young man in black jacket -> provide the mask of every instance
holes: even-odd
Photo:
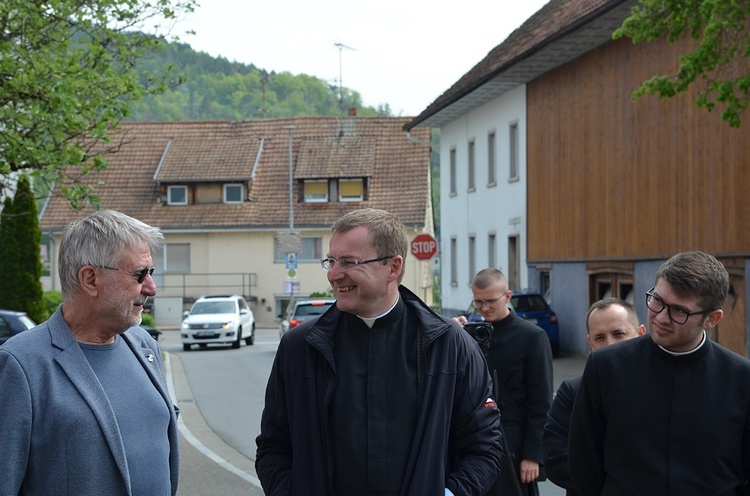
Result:
[[[408,245],[404,228],[395,216],[382,210],[364,209],[347,214],[334,224],[327,257],[321,261],[337,300],[335,305],[317,320],[304,323],[283,336],[270,376],[257,444],[256,470],[267,495],[360,495],[370,494],[423,496],[429,494],[484,495],[500,471],[502,455],[498,410],[491,395],[492,385],[481,351],[471,337],[453,322],[436,314],[401,284]]]
[[[750,475],[750,361],[709,340],[706,332],[718,324],[723,315],[722,307],[729,291],[729,273],[716,258],[704,252],[687,252],[674,255],[657,270],[653,289],[646,292],[649,334],[604,348],[589,355],[573,408],[569,446],[569,473],[580,494],[584,496],[615,495],[651,496],[679,495],[704,496],[737,496]]]
[[[535,496],[539,494],[537,480],[540,475],[540,466],[542,459],[542,435],[547,413],[552,402],[553,375],[551,346],[544,330],[532,323],[516,316],[509,308],[508,303],[512,295],[505,275],[497,268],[486,268],[477,273],[472,280],[472,290],[476,307],[486,321],[492,324],[493,328],[486,352],[488,368],[495,378],[498,404],[501,410],[503,431],[506,437],[515,470],[515,474],[503,468],[494,487],[488,492],[488,496],[518,495],[517,483],[520,483],[520,493],[524,496]],[[459,323],[465,323],[465,317],[459,317]]]
[[[544,429],[543,443],[545,472],[548,478],[557,485],[566,489],[566,496],[578,496],[578,492],[570,479],[568,471],[568,449],[570,422],[573,405],[581,380],[581,376],[562,382],[552,403]],[[631,339],[645,334],[645,326],[639,323],[636,311],[632,304],[619,298],[606,298],[595,302],[590,306],[586,317],[587,337],[591,351],[595,351],[611,344]]]

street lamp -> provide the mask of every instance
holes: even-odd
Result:
[[[294,125],[288,125],[283,128],[289,131],[289,136],[288,150],[289,166],[289,227],[290,233],[293,231],[294,227],[293,200],[293,169],[292,146],[292,134],[295,127]]]

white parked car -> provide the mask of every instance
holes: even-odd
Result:
[[[229,296],[206,296],[199,298],[185,315],[181,328],[181,338],[184,350],[189,351],[194,344],[205,347],[209,344],[231,344],[233,348],[239,348],[243,338],[248,346],[253,344],[255,335],[255,322],[253,313],[245,299],[239,295],[231,295]]]

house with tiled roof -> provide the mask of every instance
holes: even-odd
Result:
[[[731,292],[724,308],[724,317],[710,337],[740,354],[748,355],[747,275],[750,270],[750,233],[743,224],[749,209],[750,127],[732,128],[720,120],[719,112],[695,108],[696,90],[663,101],[649,96],[632,102],[631,93],[650,76],[673,73],[679,65],[679,56],[695,45],[688,39],[634,44],[628,39],[612,40],[612,35],[637,3],[633,0],[551,0],[404,127],[407,132],[430,126],[441,130],[441,297],[444,313],[462,311],[471,299],[470,281],[476,271],[492,265],[508,273],[512,289],[531,289],[546,293],[559,318],[562,350],[573,353],[587,353],[585,314],[591,302],[612,295],[634,302],[643,323],[646,319],[645,292],[653,285],[655,271],[664,260],[676,252],[699,249],[716,255],[731,272]]]
[[[392,211],[406,225],[410,239],[421,232],[433,232],[430,192],[430,153],[428,129],[409,134],[403,131],[407,118],[349,117],[308,117],[245,121],[123,123],[108,147],[118,151],[105,155],[110,165],[106,170],[84,176],[83,180],[94,186],[102,209],[115,209],[161,229],[165,236],[164,250],[154,254],[155,278],[159,292],[152,303],[158,325],[179,325],[182,312],[195,298],[207,294],[244,294],[252,304],[258,326],[272,326],[290,299],[330,290],[319,260],[326,255],[331,225],[346,212],[368,206]],[[52,194],[42,212],[39,225],[49,241],[49,275],[44,282],[48,289],[59,289],[56,266],[57,247],[63,226],[92,210],[74,211],[63,196]],[[408,258],[404,284],[431,304],[433,264]],[[298,253],[290,259],[289,252]]]

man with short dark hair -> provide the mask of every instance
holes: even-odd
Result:
[[[594,352],[589,356],[573,409],[569,448],[569,473],[580,495],[683,496],[736,496],[750,476],[750,361],[709,340],[706,333],[718,324],[723,314],[722,307],[729,290],[729,276],[723,265],[711,255],[701,252],[686,252],[672,256],[657,271],[653,288],[646,293],[649,334]]]
[[[270,375],[257,445],[256,469],[264,490],[269,495],[450,495],[484,495],[497,476],[502,456],[498,410],[491,396],[491,381],[478,345],[452,321],[438,315],[401,284],[408,245],[404,227],[393,214],[375,208],[352,211],[333,224],[328,254],[322,262],[337,303],[315,321],[307,321],[283,335]]]
[[[543,445],[544,451],[544,466],[547,477],[558,486],[565,488],[567,496],[576,496],[577,492],[568,474],[568,449],[570,422],[573,405],[580,384],[581,376],[562,382],[552,403],[544,429]],[[644,334],[646,328],[639,323],[636,311],[632,304],[618,298],[606,298],[592,303],[586,315],[587,337],[592,352],[598,350],[608,345],[634,338]]]
[[[514,478],[518,481],[523,496],[533,496],[538,494],[538,480],[542,458],[542,435],[547,413],[551,404],[553,383],[552,352],[547,334],[540,327],[515,315],[508,306],[512,293],[509,288],[506,276],[497,268],[486,268],[477,273],[472,282],[472,291],[476,308],[487,322],[492,323],[492,334],[485,353],[489,370],[496,382],[497,401],[501,411],[502,425],[515,469],[515,475],[506,470],[504,465],[496,483],[487,495],[517,495]],[[458,321],[463,325],[466,321],[465,317],[458,317]]]

